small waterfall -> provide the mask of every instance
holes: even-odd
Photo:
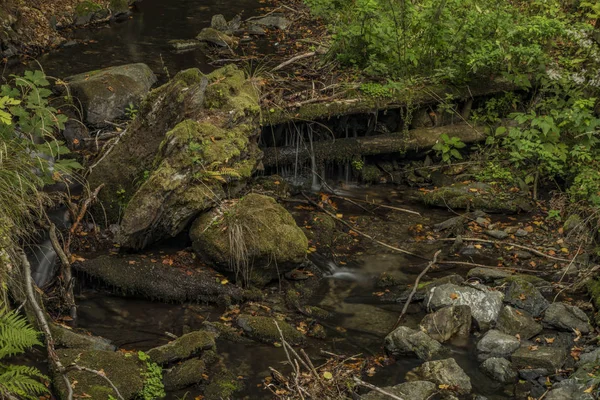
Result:
[[[28,254],[28,259],[31,265],[31,273],[34,281],[38,287],[42,287],[49,283],[53,278],[55,276],[57,255],[53,248],[48,232],[44,232],[38,244],[32,246],[30,254]]]

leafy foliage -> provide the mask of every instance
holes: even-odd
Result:
[[[450,137],[444,133],[440,137],[436,144],[433,147],[433,148],[441,158],[444,163],[450,163],[454,159],[462,159],[462,155],[458,151],[466,146],[458,137]]]
[[[153,400],[165,397],[166,395],[162,379],[162,369],[158,364],[151,362],[150,357],[145,353],[139,350],[138,354],[138,358],[146,363],[146,370],[142,373],[145,378],[143,390],[139,396],[144,400]]]
[[[23,353],[34,345],[41,345],[38,336],[38,332],[33,329],[24,318],[14,311],[9,311],[4,308],[0,308],[0,360],[7,357]],[[40,382],[40,379],[45,380],[49,379],[33,367],[18,365],[7,365],[0,363],[0,397],[11,395],[19,398],[36,400],[42,395],[49,393],[47,387]]]

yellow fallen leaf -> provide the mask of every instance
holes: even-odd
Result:
[[[594,388],[594,385],[591,386],[583,391],[585,393],[592,393]]]
[[[227,285],[225,284],[229,283],[228,279],[224,279],[219,282],[223,285]]]
[[[343,218],[343,214],[339,213],[335,215],[337,216],[335,217],[339,218]]]
[[[555,341],[555,338],[546,338],[545,336],[544,340],[545,338],[546,343],[551,344]]]
[[[459,295],[458,297],[458,294],[454,293],[452,293],[451,292],[450,297],[452,300],[458,299]]]
[[[333,376],[331,372],[327,371],[323,373],[323,377],[328,380],[332,380],[333,378]]]

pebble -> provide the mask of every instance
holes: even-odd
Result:
[[[510,235],[506,232],[501,230],[488,230],[484,232],[487,234],[487,235],[499,240],[501,240],[505,239]]]
[[[518,229],[515,233],[515,236],[518,237],[524,237],[528,235],[529,234],[526,230],[522,229]]]

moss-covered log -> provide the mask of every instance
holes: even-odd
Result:
[[[431,148],[438,140],[441,135],[446,134],[450,137],[457,137],[465,143],[473,143],[485,139],[485,128],[480,126],[474,128],[464,124],[459,124],[433,128],[423,128],[412,130],[407,133],[396,133],[365,137],[322,141],[313,143],[315,158],[319,161],[347,161],[356,157],[382,154],[403,153],[411,151]],[[303,163],[310,160],[311,154],[306,147],[298,149],[294,147],[277,148],[275,147],[264,149],[263,165],[267,166],[288,165],[296,162]]]
[[[343,98],[333,100],[310,103],[306,102],[287,105],[286,107],[263,107],[262,125],[275,125],[297,121],[312,121],[351,114],[371,113],[375,111],[404,107],[408,106],[415,107],[420,105],[441,103],[451,96],[453,102],[484,96],[497,94],[515,90],[515,85],[502,79],[492,81],[474,82],[470,85],[461,87],[435,86],[428,87],[418,86],[408,87],[403,90],[398,90],[386,97],[380,97],[370,96],[364,93],[356,91],[351,91]]]

